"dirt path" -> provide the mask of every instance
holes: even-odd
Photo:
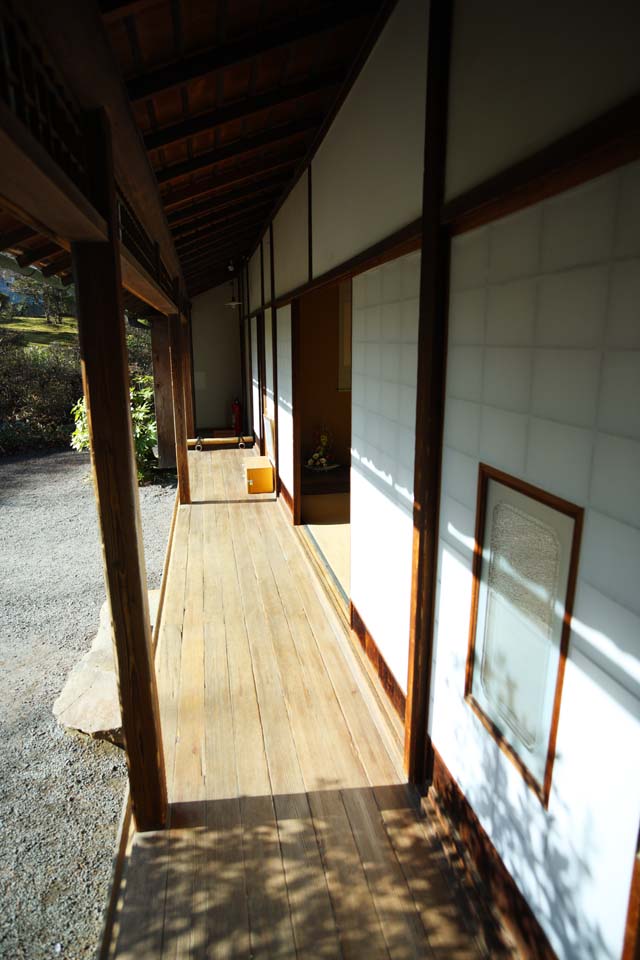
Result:
[[[89,647],[97,628],[99,610],[105,596],[93,490],[89,478],[89,456],[64,451],[37,457],[0,459],[0,904],[0,957],[15,960],[59,957],[75,960],[95,957],[108,890],[113,850],[125,783],[123,752],[112,746],[62,732],[50,712],[70,668]],[[149,587],[158,587],[175,493],[173,488],[149,487],[140,490]]]

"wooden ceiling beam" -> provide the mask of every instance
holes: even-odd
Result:
[[[113,22],[129,16],[133,16],[159,5],[159,0],[100,0],[99,5],[103,20],[106,22]]]
[[[235,255],[245,247],[255,235],[255,231],[246,231],[220,243],[190,251],[182,260],[184,270],[187,272],[197,264],[206,259],[216,258],[223,260],[233,255]]]
[[[272,203],[271,198],[266,198],[261,201],[238,209],[229,213],[224,212],[220,215],[191,223],[174,232],[174,241],[179,244],[186,239],[195,239],[209,235],[217,228],[222,229],[227,226],[235,225],[250,217],[255,219],[257,213],[264,213]]]
[[[40,260],[45,259],[61,252],[60,246],[55,243],[48,243],[28,250],[23,254],[17,257],[17,261],[20,267],[28,267]]]
[[[218,70],[242,63],[307,38],[334,30],[350,21],[375,14],[379,4],[374,0],[350,0],[349,4],[340,0],[335,0],[318,11],[270,25],[243,38],[210,48],[130,79],[127,83],[127,90],[131,101],[137,101],[208,75]]]
[[[41,268],[42,275],[46,278],[66,272],[72,265],[71,256],[65,252],[63,256],[51,263]]]
[[[277,196],[282,190],[291,177],[290,173],[286,172],[278,177],[263,183],[256,184],[255,189],[250,185],[224,193],[219,197],[214,197],[175,211],[168,215],[168,223],[172,230],[178,225],[185,223],[206,215],[211,215],[215,212],[231,208],[260,196]]]
[[[199,253],[220,247],[224,244],[234,243],[238,237],[253,236],[257,234],[259,227],[259,221],[253,223],[242,225],[233,230],[222,233],[213,234],[206,240],[200,239],[198,243],[193,243],[180,249],[179,253],[183,264],[190,258]]]
[[[159,245],[161,257],[171,277],[178,276],[180,268],[153,173],[136,124],[117,60],[110,44],[98,4],[83,0],[20,0],[20,12],[25,22],[37,27],[38,39],[47,52],[59,81],[80,110],[87,113],[105,108],[109,116],[112,132],[116,183],[151,239]],[[54,221],[44,194],[33,189],[32,196],[38,209],[34,216],[47,222],[49,233],[71,239],[92,239],[82,229],[64,230]],[[4,147],[0,146],[3,158],[1,193],[5,192]],[[5,130],[4,121],[0,119],[0,132]]]
[[[303,148],[284,158],[280,157],[266,162],[260,161],[242,165],[236,169],[209,176],[179,189],[175,189],[163,195],[165,208],[170,208],[194,199],[200,198],[228,187],[248,181],[254,181],[275,171],[292,170],[306,154]]]
[[[267,129],[256,134],[238,139],[221,147],[196,156],[192,158],[156,171],[157,182],[162,184],[228,160],[240,160],[256,150],[294,139],[317,129],[322,121],[322,116],[315,116]]]
[[[25,241],[33,239],[37,235],[35,231],[28,227],[21,227],[0,237],[0,250],[5,250],[21,246]]]
[[[229,272],[226,265],[221,265],[213,268],[209,265],[204,265],[188,275],[188,282],[191,286],[196,283],[202,282],[205,278],[210,279],[212,275],[218,277],[218,283],[222,283],[226,280],[231,280],[235,275],[235,270],[234,273]]]
[[[146,134],[144,140],[147,151],[158,149],[214,129],[225,124],[247,118],[261,112],[283,104],[290,103],[319,92],[338,86],[344,79],[344,71],[332,71],[300,83],[287,85],[271,91],[242,99],[180,122]]]

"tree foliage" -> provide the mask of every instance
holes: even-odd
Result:
[[[38,273],[27,274],[15,273],[11,280],[11,292],[18,295],[16,310],[17,315],[29,315],[34,309],[41,310],[48,323],[60,324],[64,317],[75,314],[75,298],[73,286],[65,287],[57,280],[49,281]]]

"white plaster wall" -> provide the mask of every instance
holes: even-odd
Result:
[[[417,0],[400,0],[313,160],[312,169],[312,188],[313,272],[317,277],[421,216],[424,157],[424,132],[426,85],[428,3]]]
[[[257,318],[250,318],[251,358],[251,381],[253,429],[257,438],[261,433],[260,394],[258,352],[257,325]]]
[[[293,496],[293,439],[292,392],[291,305],[277,309],[277,354],[278,376],[278,436],[279,474],[289,494]]]
[[[461,787],[562,960],[620,957],[640,810],[640,500],[640,164],[635,164],[454,240],[452,252],[448,358],[432,728],[434,744]],[[560,715],[550,803],[547,812],[463,700],[469,624],[478,461],[484,461],[586,507],[570,646]]]
[[[249,286],[249,293],[250,313],[262,307],[261,278],[261,260],[260,245],[250,259],[248,264]]]
[[[233,399],[241,394],[241,368],[239,314],[237,308],[231,308],[224,305],[230,298],[230,283],[220,285],[192,299],[192,327],[196,426],[203,428],[229,428],[231,420],[231,406]]]
[[[273,347],[272,324],[272,312],[270,308],[265,310],[264,314],[265,336],[265,383],[267,398],[267,415],[273,419],[274,413],[274,389],[273,366]]]
[[[308,235],[308,174],[306,170],[293,188],[273,221],[273,234],[276,296],[281,296],[309,281]]]
[[[420,252],[413,253],[353,278],[352,431],[351,482],[351,598],[403,692],[407,687],[413,529],[413,474],[414,466]]]
[[[450,91],[448,113],[447,198],[451,198],[592,119],[640,89],[640,59],[637,46],[640,35],[640,4],[635,0],[561,0],[539,0],[535,3],[515,3],[510,0],[467,0],[454,4]]]

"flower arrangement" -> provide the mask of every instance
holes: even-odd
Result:
[[[315,441],[315,449],[311,456],[307,459],[306,464],[307,468],[317,470],[326,470],[334,466],[331,451],[331,438],[328,430],[324,426],[316,432]]]

